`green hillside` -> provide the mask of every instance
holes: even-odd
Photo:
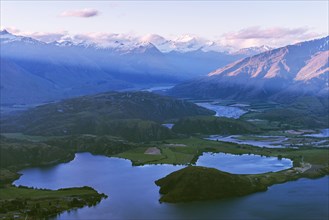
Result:
[[[1,119],[1,132],[18,132],[26,134],[47,136],[58,135],[86,134],[107,135],[119,136],[128,140],[139,141],[159,140],[173,137],[172,131],[160,125],[161,122],[178,119],[182,117],[198,115],[211,115],[213,112],[189,102],[175,99],[146,92],[125,92],[124,93],[112,92],[95,95],[81,97],[44,105],[34,108],[20,114]]]

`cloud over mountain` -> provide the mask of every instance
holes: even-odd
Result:
[[[262,28],[258,26],[253,26],[233,32],[226,33],[221,36],[220,42],[224,45],[235,45],[236,48],[243,48],[264,45],[270,45],[273,47],[278,47],[299,42],[316,38],[322,36],[318,33],[311,32],[311,30],[305,27],[293,28],[278,27]]]
[[[195,35],[186,34],[178,36],[164,37],[157,34],[148,34],[143,36],[137,35],[134,33],[115,33],[107,32],[106,30],[99,32],[71,33],[66,30],[59,30],[47,32],[39,32],[25,31],[18,29],[15,27],[4,27],[11,33],[17,35],[30,37],[47,43],[56,41],[60,42],[65,41],[70,41],[77,43],[87,42],[90,44],[95,44],[101,47],[116,47],[119,45],[126,47],[134,46],[142,42],[146,42],[154,44],[161,52],[180,51],[193,51],[201,49],[204,51],[216,51],[222,52],[224,51],[232,53],[244,48],[254,48],[267,46],[271,48],[278,48],[286,45],[317,38],[323,37],[323,34],[313,32],[309,29],[304,27],[296,28],[273,27],[269,28],[263,28],[256,26],[232,32],[226,33],[213,40],[206,39]],[[253,51],[251,54],[255,54]]]

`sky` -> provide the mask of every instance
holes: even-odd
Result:
[[[253,46],[268,45],[274,47],[282,46],[300,41],[327,36],[329,31],[329,17],[328,12],[329,4],[327,0],[319,1],[216,1],[76,1],[23,1],[1,0],[1,29],[6,29],[15,34],[30,36],[46,41],[58,40],[68,35],[91,36],[96,39],[113,33],[125,35],[143,36],[149,34],[157,34],[170,39],[174,39],[179,36],[187,34],[216,41],[223,45],[232,45],[239,48]]]

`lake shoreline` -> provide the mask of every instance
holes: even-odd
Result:
[[[322,158],[324,150],[320,149],[303,148],[299,149],[282,149],[262,148],[246,145],[238,146],[240,145],[230,143],[209,141],[194,137],[191,139],[178,139],[168,140],[161,142],[152,142],[148,144],[145,144],[145,148],[157,146],[160,149],[161,155],[146,155],[153,160],[139,161],[139,155],[145,155],[145,149],[141,148],[141,154],[136,154],[138,157],[130,157],[129,154],[109,154],[105,152],[95,152],[86,150],[84,151],[80,149],[75,151],[71,151],[70,157],[67,153],[65,157],[41,164],[37,165],[28,164],[16,166],[16,168],[10,166],[10,170],[17,174],[17,171],[23,168],[34,167],[47,167],[70,162],[75,158],[75,153],[88,152],[94,155],[102,155],[111,158],[122,158],[130,160],[133,166],[138,166],[150,164],[173,164],[173,165],[194,163],[203,152],[208,152],[219,153],[217,152],[236,154],[236,155],[245,154],[250,154],[288,158],[293,161],[293,167],[289,169],[277,172],[272,172],[261,174],[243,174],[253,182],[256,178],[265,186],[269,186],[292,181],[302,178],[310,178],[308,179],[318,178],[329,174],[329,169],[327,159]],[[177,162],[169,160],[170,158],[163,157],[166,152],[176,153],[181,152],[193,152],[188,160],[177,161]],[[9,186],[13,181],[12,179],[11,182],[6,186]],[[17,175],[15,179],[20,178]],[[308,158],[309,154],[312,157]],[[202,201],[208,200],[207,198]],[[61,211],[57,213],[63,213]],[[140,148],[140,146],[135,147]]]

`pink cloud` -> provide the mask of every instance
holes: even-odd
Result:
[[[279,47],[299,42],[300,41],[304,41],[316,38],[321,37],[321,34],[317,33],[311,32],[309,28],[303,27],[295,28],[275,27],[267,28],[263,28],[256,26],[250,27],[233,32],[226,33],[221,36],[219,42],[223,45],[231,45],[235,48],[243,48],[257,46],[268,45],[272,47]]]
[[[243,29],[236,32],[231,32],[224,35],[228,38],[235,39],[261,39],[278,38],[283,37],[300,35],[304,35],[308,33],[309,29],[305,28],[289,28],[275,27],[271,28],[263,29],[259,27],[248,27],[250,28]]]
[[[83,9],[77,10],[71,10],[62,12],[60,15],[62,17],[80,17],[87,18],[97,16],[99,13],[99,11],[95,9],[87,8]]]
[[[250,47],[255,47],[265,45],[275,48],[304,41],[322,37],[328,35],[328,33],[314,33],[309,29],[304,27],[300,28],[292,28],[274,27],[270,28],[250,27],[238,31],[226,33],[217,37],[216,43],[221,47],[231,51],[234,51],[238,49]],[[107,46],[116,44],[116,40],[128,46],[131,42],[135,42],[143,39],[134,33],[119,34],[103,32],[94,32],[75,34],[71,34],[67,31],[61,30],[50,32],[40,32],[22,31],[15,27],[5,27],[6,30],[16,35],[27,36],[46,42],[61,41],[69,40],[77,43],[86,41],[96,43],[102,46]]]

